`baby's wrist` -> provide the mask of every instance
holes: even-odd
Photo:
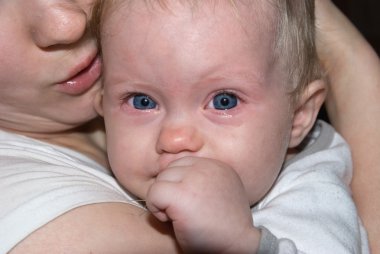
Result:
[[[244,232],[240,238],[236,240],[234,244],[227,250],[222,253],[224,254],[236,253],[249,254],[254,254],[258,253],[259,248],[260,244],[261,234],[261,229],[257,228],[253,227],[248,228],[248,230]]]

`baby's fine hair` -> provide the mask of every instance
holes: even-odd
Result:
[[[293,96],[295,101],[308,84],[314,80],[321,78],[321,71],[316,51],[315,40],[315,12],[314,0],[176,0],[190,5],[196,7],[198,2],[210,1],[215,3],[223,1],[230,2],[232,7],[235,7],[238,2],[241,1],[245,4],[260,1],[266,1],[273,5],[278,14],[276,33],[276,40],[274,44],[275,60],[282,61],[282,66],[284,66],[288,79],[286,83],[293,89],[289,91]],[[118,4],[130,3],[135,0],[97,0],[94,5],[91,25],[98,39],[100,40],[100,30],[104,13],[108,13],[108,9]],[[170,9],[167,2],[174,0],[136,0],[143,1],[150,5],[157,4],[161,7]]]
[[[316,29],[315,20],[315,9],[314,0],[273,0],[278,8],[280,17],[278,21],[276,47],[276,56],[283,59],[288,72],[289,83],[293,85],[294,90],[292,91],[295,96],[298,96],[310,82],[321,78],[322,74],[316,49],[315,38]]]

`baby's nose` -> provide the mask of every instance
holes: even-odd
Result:
[[[159,153],[168,153],[177,154],[183,152],[196,152],[200,150],[204,144],[202,136],[196,128],[192,126],[167,126],[162,128],[159,137],[157,144],[157,149]]]

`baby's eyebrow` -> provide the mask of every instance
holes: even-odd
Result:
[[[260,85],[264,84],[265,82],[264,78],[265,74],[260,72],[256,73],[243,71],[235,71],[231,72],[222,74],[212,75],[208,79],[216,81],[219,80],[223,80],[251,82]]]

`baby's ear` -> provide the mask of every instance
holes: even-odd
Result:
[[[103,88],[99,89],[95,96],[94,103],[95,109],[100,116],[103,116]]]
[[[313,126],[317,117],[319,111],[325,99],[326,95],[326,83],[322,80],[316,80],[311,83],[307,87],[300,96],[300,98],[296,106],[293,121],[291,136],[289,146],[289,148],[293,148],[299,145],[308,133]]]

